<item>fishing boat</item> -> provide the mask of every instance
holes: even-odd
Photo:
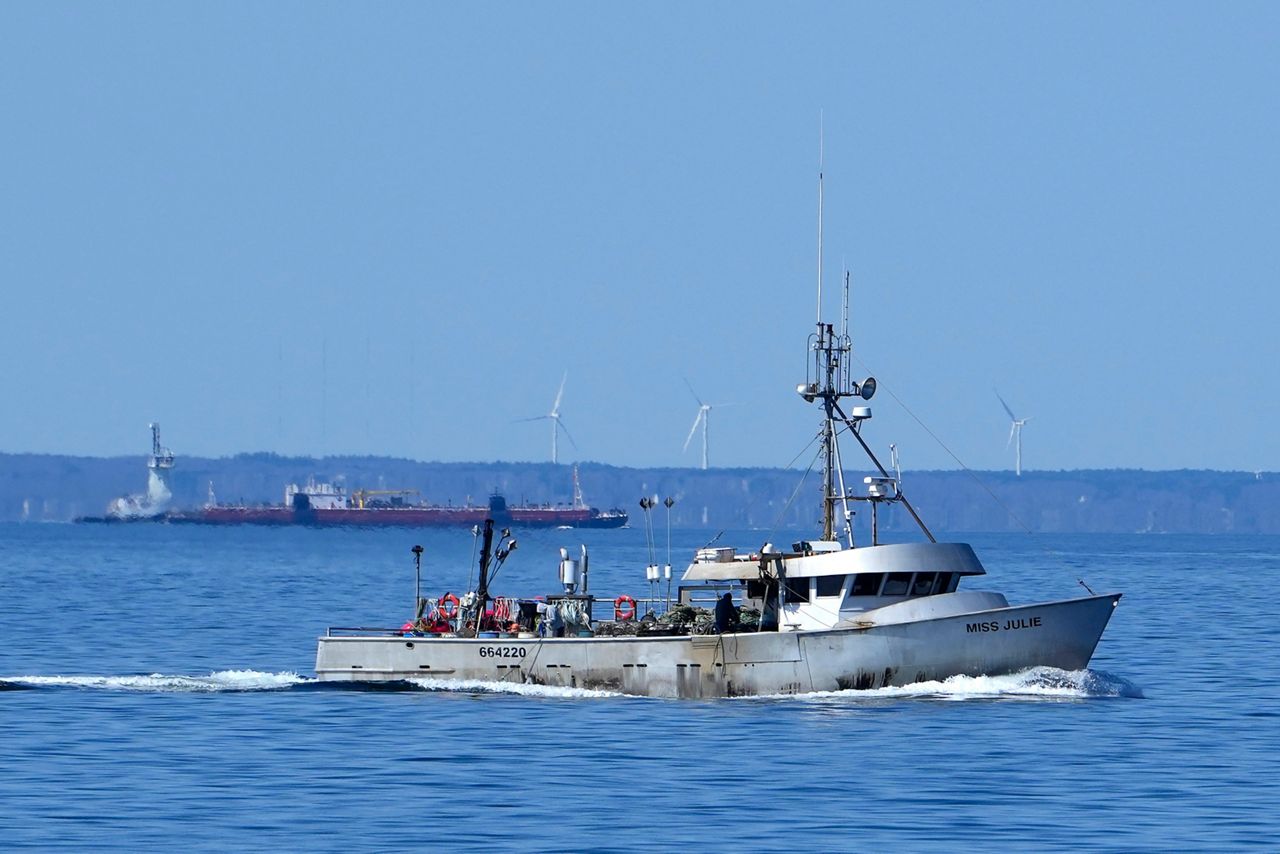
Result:
[[[644,696],[690,698],[788,694],[897,686],[962,676],[1003,675],[1044,666],[1070,671],[1086,668],[1122,594],[1112,593],[1015,606],[999,591],[961,589],[966,581],[987,572],[969,544],[938,542],[902,490],[901,474],[882,465],[863,435],[872,415],[869,403],[876,390],[875,378],[855,379],[848,323],[848,280],[840,329],[822,321],[820,261],[817,329],[809,335],[806,378],[796,389],[804,402],[821,405],[822,525],[816,536],[781,547],[768,542],[751,551],[722,546],[699,549],[682,577],[673,607],[625,595],[598,598],[591,592],[587,548],[574,558],[563,548],[558,566],[561,590],[536,599],[494,598],[488,580],[517,547],[508,529],[496,534],[493,520],[485,521],[475,590],[428,600],[417,594],[415,615],[398,629],[330,628],[318,640],[316,671],[322,681],[392,681],[428,678],[450,682],[515,682],[599,689]],[[920,542],[880,543],[878,520],[885,508],[901,506],[921,532]],[[849,438],[867,457],[873,469],[858,492],[846,484],[840,440]],[[856,544],[852,520],[859,501],[870,508],[869,541]]]

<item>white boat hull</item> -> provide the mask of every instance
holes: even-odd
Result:
[[[1055,602],[990,609],[910,622],[819,630],[674,637],[486,638],[405,637],[387,634],[325,635],[318,640],[316,671],[320,681],[399,681],[415,679],[532,683],[614,691],[643,696],[686,698],[787,694],[846,689],[867,689],[946,679],[958,675],[1001,675],[1043,665],[1074,671],[1086,667],[1121,595],[1111,594]]]

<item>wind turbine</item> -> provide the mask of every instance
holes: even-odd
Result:
[[[567,370],[564,375],[551,410],[548,414],[527,418],[517,419],[521,422],[525,422],[541,420],[548,420],[552,421],[551,434],[552,464],[558,464],[558,434],[562,430],[576,450],[576,443],[567,429],[563,424],[559,412],[561,402],[567,377]]]
[[[1021,434],[1023,426],[1031,419],[1030,417],[1019,419],[996,390],[996,395],[1011,420],[1011,429],[1007,443],[1006,448],[1016,440],[1016,465],[1015,472],[1016,476],[1021,476]]]
[[[702,428],[702,451],[701,468],[704,470],[708,469],[708,432],[709,414],[712,409],[718,406],[732,406],[738,404],[706,404],[698,396],[686,378],[684,382],[699,405],[698,411],[689,433],[683,446],[683,451],[687,451],[690,442],[697,431],[700,424]]]

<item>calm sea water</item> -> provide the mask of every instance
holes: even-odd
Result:
[[[371,851],[441,847],[522,851],[954,849],[999,846],[1003,850],[1277,848],[1280,840],[1280,538],[1147,536],[969,537],[992,574],[982,581],[1018,602],[1075,595],[1079,577],[1096,590],[1126,592],[1088,672],[1048,672],[875,691],[696,702],[641,699],[557,689],[336,689],[313,682],[315,638],[329,625],[397,625],[409,615],[414,595],[410,545],[424,544],[424,588],[436,593],[466,588],[473,543],[469,532],[208,529],[162,526],[0,525],[0,848]],[[637,530],[528,532],[496,583],[497,592],[529,595],[553,590],[558,546],[590,545],[594,591],[645,593],[646,534]],[[703,531],[672,533],[677,566],[706,538]],[[756,549],[760,532],[728,533],[723,540]]]

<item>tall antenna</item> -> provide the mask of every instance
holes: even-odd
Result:
[[[842,316],[841,337],[847,339],[849,332],[849,318],[850,272],[846,266],[844,270],[844,285],[842,311]]]
[[[823,254],[823,179],[824,145],[823,114],[820,109],[819,169],[818,182],[818,235],[817,258],[817,317],[816,322],[820,325],[822,321]]]

